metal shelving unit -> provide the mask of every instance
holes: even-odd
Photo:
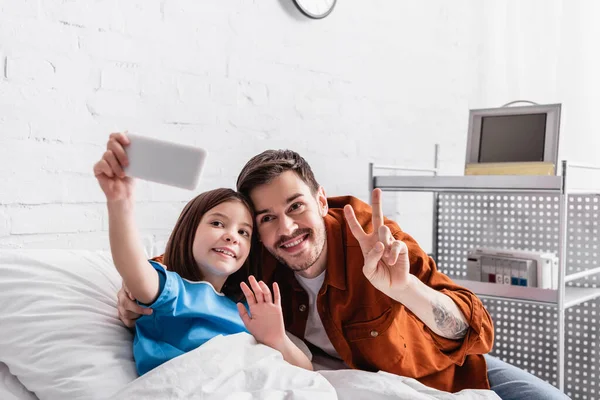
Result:
[[[544,379],[554,382],[561,390],[565,390],[565,311],[576,306],[600,300],[600,253],[600,241],[589,244],[587,235],[600,240],[600,210],[600,167],[562,162],[560,176],[439,176],[437,165],[432,169],[369,165],[369,189],[377,188],[391,192],[431,192],[434,196],[433,241],[434,257],[440,266],[439,257],[443,258],[452,279],[493,304],[495,310],[506,310],[507,305],[527,304],[539,307],[540,313],[547,313],[547,308],[554,308],[557,321],[545,321],[544,340],[550,331],[556,330],[556,343],[547,343],[540,353],[556,353],[556,370],[546,369],[530,362],[527,352],[520,350],[518,361]],[[508,248],[535,251],[542,241],[547,251],[555,252],[559,259],[558,289],[540,289],[465,280],[466,257],[462,261],[454,244],[440,243],[455,230],[464,231],[458,240],[463,255],[468,245],[493,242],[503,244]],[[412,175],[392,176],[376,175],[376,170],[415,171],[432,174],[419,176]],[[516,331],[508,328],[520,325],[503,314],[498,318],[490,312],[507,333]],[[588,393],[586,387],[579,384],[579,371],[568,370],[576,376],[576,384],[569,384],[570,391]],[[510,225],[516,233],[491,225],[499,221]],[[513,343],[497,347],[507,349],[506,354],[515,354]],[[531,326],[525,324],[539,342],[540,333],[535,333],[535,323]],[[568,238],[578,242],[574,245],[568,244]],[[518,222],[530,224],[522,229]],[[568,264],[575,257],[584,258]],[[536,308],[532,308],[532,315],[538,315]],[[472,237],[475,230],[481,237]]]
[[[434,191],[439,193],[444,192],[504,192],[508,191],[515,192],[554,192],[558,193],[562,187],[562,177],[558,176],[480,176],[475,175],[471,176],[373,176],[373,186],[381,189],[384,191]]]

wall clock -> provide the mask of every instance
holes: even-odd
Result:
[[[332,12],[337,0],[293,0],[294,3],[299,10],[306,16],[310,18],[317,19],[321,19],[327,16]]]

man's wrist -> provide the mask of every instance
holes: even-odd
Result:
[[[408,278],[405,284],[399,287],[394,287],[390,293],[390,297],[399,302],[404,304],[408,301],[406,300],[415,297],[415,293],[418,289],[418,285],[421,283],[415,275],[409,274]]]

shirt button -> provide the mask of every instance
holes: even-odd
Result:
[[[299,310],[300,312],[304,312],[306,309],[306,305],[303,304],[299,306]]]
[[[373,337],[377,337],[379,335],[378,331],[374,330],[373,329],[370,333],[371,336]]]

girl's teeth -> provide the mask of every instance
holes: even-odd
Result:
[[[215,250],[215,251],[232,257],[236,257],[231,253],[223,250],[218,249]]]

